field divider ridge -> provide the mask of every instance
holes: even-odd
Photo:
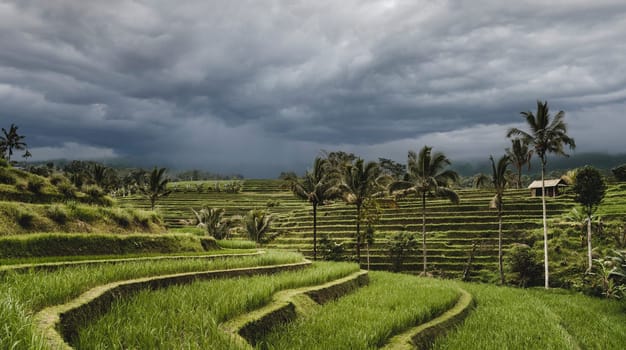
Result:
[[[443,335],[457,325],[464,321],[474,307],[475,303],[474,299],[470,293],[459,287],[460,296],[454,306],[437,317],[392,337],[381,349],[388,350],[430,349],[435,338]]]
[[[243,348],[252,349],[257,344],[257,340],[277,325],[291,322],[298,317],[306,315],[316,308],[328,302],[339,298],[369,283],[368,271],[361,270],[347,276],[320,285],[284,290],[274,294],[270,303],[260,308],[233,318],[219,325],[220,329],[230,335],[233,341]]]
[[[251,253],[218,254],[200,255],[181,255],[141,257],[114,259],[98,259],[86,260],[64,261],[44,263],[22,264],[0,266],[0,275],[10,271],[19,273],[28,271],[32,269],[36,271],[52,271],[63,268],[81,266],[89,266],[103,264],[111,264],[131,262],[151,261],[170,260],[195,259],[210,259],[253,256],[266,254],[266,251],[262,250],[258,250],[257,252]]]
[[[95,318],[107,312],[114,301],[128,297],[144,289],[156,290],[174,285],[188,284],[200,280],[271,274],[288,271],[298,270],[310,266],[313,262],[306,260],[297,263],[263,266],[193,272],[147,277],[123,281],[114,282],[92,288],[78,297],[64,304],[48,307],[40,311],[34,316],[38,329],[44,336],[46,343],[53,349],[74,349],[70,344],[77,335],[79,327],[86,324]]]

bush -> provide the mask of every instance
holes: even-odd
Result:
[[[40,257],[51,256],[96,255],[102,254],[111,255],[117,254],[150,253],[199,252],[211,249],[218,249],[217,244],[211,238],[205,237],[202,240],[198,237],[187,235],[135,235],[91,234],[30,234],[32,235],[12,236],[0,238],[0,258]]]
[[[29,180],[27,185],[27,189],[31,192],[35,194],[41,194],[42,190],[45,185],[45,181],[39,177],[34,177]]]
[[[99,199],[104,196],[104,191],[99,186],[95,185],[88,185],[82,187],[82,192],[83,192],[93,199]]]
[[[5,184],[14,185],[17,181],[16,177],[12,174],[10,170],[6,168],[0,167],[0,184]]]
[[[623,164],[611,170],[613,174],[617,181],[626,181],[626,164]]]
[[[537,262],[536,255],[530,246],[523,244],[514,244],[508,255],[508,266],[510,271],[517,275],[516,277],[512,279],[512,282],[516,282],[519,286],[524,287],[536,285],[540,284],[542,273],[541,273],[543,266]]]
[[[126,211],[120,208],[116,208],[109,211],[109,215],[112,220],[117,224],[122,227],[126,228],[130,227],[133,220],[132,216]]]
[[[69,178],[68,180],[64,175],[57,173],[51,176],[49,181],[53,186],[57,186],[62,183],[65,182],[69,182]]]
[[[62,225],[66,223],[69,217],[69,215],[67,211],[63,206],[56,204],[47,208],[47,217],[50,217],[49,218],[57,223]]]
[[[33,226],[36,215],[33,213],[26,211],[22,210],[18,210],[16,217],[16,220],[19,225],[23,228],[30,228]]]
[[[401,232],[392,236],[388,244],[389,253],[392,261],[393,271],[397,272],[402,270],[402,266],[406,257],[415,252],[418,246],[418,242],[414,234],[406,232]]]
[[[67,179],[55,185],[58,191],[67,199],[71,199],[76,197],[76,189],[72,183],[68,180]]]
[[[5,159],[0,157],[0,168],[8,168],[9,166],[9,162]]]
[[[339,261],[343,260],[344,250],[343,243],[337,243],[334,241],[329,239],[328,235],[324,235],[320,240],[320,253],[323,260],[335,261]]]

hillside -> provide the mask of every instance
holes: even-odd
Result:
[[[461,201],[457,206],[443,200],[432,199],[427,202],[427,237],[429,269],[440,276],[460,277],[466,268],[474,280],[491,280],[497,268],[497,224],[495,211],[487,208],[493,194],[487,190],[463,189],[458,191]],[[280,235],[266,247],[304,252],[306,256],[312,256],[312,209],[306,202],[298,200],[288,191],[281,189],[281,180],[244,180],[242,193],[231,193],[208,191],[205,186],[203,192],[178,190],[159,202],[158,208],[169,228],[180,229],[191,226],[185,221],[192,218],[191,208],[198,208],[204,204],[214,207],[226,209],[227,215],[242,214],[253,208],[264,208],[269,204],[276,217],[273,227]],[[505,208],[503,230],[505,252],[514,242],[540,246],[542,241],[541,208],[541,198],[531,198],[527,189],[517,190],[508,190],[505,195]],[[417,201],[410,198],[400,200],[396,207],[382,208],[379,222],[375,226],[375,241],[370,250],[370,268],[390,270],[392,266],[388,248],[389,237],[394,233],[405,231],[417,233],[421,240],[421,207]],[[354,258],[355,208],[340,202],[319,208],[318,213],[318,239],[326,237],[344,246],[345,258]],[[574,206],[571,195],[548,199],[548,216],[550,220],[550,235],[577,247],[577,231],[563,218]],[[600,213],[607,222],[621,220],[624,211],[623,194],[626,184],[611,185]],[[405,259],[403,270],[416,272],[421,270],[421,248]],[[145,208],[147,204],[143,199],[135,197],[122,200],[127,205]],[[361,265],[366,266],[366,251],[364,246]]]

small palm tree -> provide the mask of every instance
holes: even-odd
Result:
[[[492,175],[489,177],[480,178],[476,185],[480,186],[484,186],[484,180],[488,181],[490,187],[494,189],[495,194],[490,203],[490,207],[497,210],[498,224],[498,253],[499,271],[501,284],[505,283],[503,267],[502,235],[502,218],[504,205],[503,200],[505,190],[508,185],[507,168],[510,161],[509,156],[505,155],[500,158],[496,164],[492,156],[490,156],[490,159],[492,167]]]
[[[271,224],[273,221],[273,217],[270,213],[265,210],[253,209],[248,212],[244,218],[244,226],[250,240],[256,242],[257,246],[264,242],[271,240],[273,237],[269,236],[269,232],[271,228]]]
[[[342,181],[339,187],[345,202],[356,207],[356,246],[357,260],[360,265],[360,250],[363,239],[360,228],[362,216],[362,209],[367,200],[381,193],[383,188],[380,183],[381,172],[377,162],[369,162],[365,164],[361,158],[357,158],[355,162],[344,167],[343,172]]]
[[[444,169],[451,163],[444,154],[439,152],[432,154],[432,147],[425,146],[420,150],[419,155],[412,151],[408,152],[407,173],[406,180],[396,181],[389,185],[389,191],[397,197],[407,196],[413,194],[419,199],[421,199],[422,207],[422,242],[423,264],[423,274],[427,273],[426,223],[426,197],[435,197],[448,198],[452,203],[459,204],[459,198],[456,192],[452,190],[449,186],[458,181],[459,177],[457,173],[452,170]]]
[[[229,218],[224,217],[226,211],[222,208],[210,208],[206,205],[198,211],[191,209],[196,219],[196,226],[205,229],[208,235],[220,240],[228,238],[231,230],[241,221],[241,217],[237,216],[233,216]]]
[[[306,172],[305,176],[300,181],[295,174],[286,174],[285,178],[291,191],[299,198],[307,201],[311,204],[313,211],[313,259],[316,260],[317,254],[317,212],[318,206],[322,206],[331,200],[339,198],[341,194],[337,186],[337,172],[330,167],[328,160],[317,157],[311,170]]]
[[[517,172],[516,188],[520,190],[522,183],[521,177],[522,175],[522,170],[525,165],[529,165],[528,166],[529,171],[531,167],[531,161],[533,150],[529,149],[529,145],[519,138],[511,139],[512,144],[512,148],[506,148],[506,153],[510,160],[510,162],[515,168]]]
[[[541,159],[542,201],[543,222],[544,238],[544,287],[549,289],[548,243],[548,236],[546,211],[545,188],[545,174],[548,154],[553,153],[559,155],[567,156],[563,148],[567,146],[571,149],[575,148],[575,140],[567,135],[567,126],[564,121],[565,113],[560,111],[551,119],[547,101],[543,102],[537,100],[537,110],[535,114],[530,111],[520,113],[525,119],[530,129],[528,132],[516,128],[512,128],[507,132],[507,137],[515,136],[519,136],[523,142],[533,146],[535,154]]]
[[[12,123],[8,131],[3,127],[2,130],[3,135],[0,135],[0,149],[2,149],[2,156],[7,158],[5,159],[10,162],[10,159],[13,154],[13,150],[24,150],[27,146],[25,142],[21,141],[26,137],[18,134],[17,131],[18,127]]]
[[[165,176],[166,168],[161,168],[159,169],[155,166],[153,170],[145,177],[142,184],[139,188],[143,195],[147,197],[150,201],[151,206],[151,210],[154,210],[155,204],[158,198],[169,196],[168,195],[172,192],[166,188],[169,181]]]

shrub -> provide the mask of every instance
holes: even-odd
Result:
[[[623,164],[611,170],[613,174],[617,181],[626,181],[626,164]]]
[[[523,287],[535,285],[540,282],[542,277],[541,273],[542,269],[542,265],[537,262],[536,255],[530,246],[523,244],[515,244],[508,253],[508,266],[511,272],[518,275],[512,281],[517,283],[519,286]]]
[[[9,166],[9,162],[5,159],[0,157],[0,168],[8,168]]]
[[[56,222],[59,224],[64,224],[68,221],[69,215],[67,211],[63,206],[56,204],[47,208],[47,217]]]
[[[16,217],[16,220],[19,225],[23,228],[30,228],[33,226],[35,218],[35,214],[31,212],[23,210],[18,210]]]
[[[40,194],[42,190],[45,185],[45,181],[39,177],[34,177],[29,180],[27,185],[27,189],[31,192],[35,194]]]
[[[27,188],[27,183],[22,181],[18,181],[15,185],[15,188],[19,191],[23,192],[27,191],[28,187]]]
[[[98,199],[104,196],[104,191],[99,186],[95,185],[88,185],[82,187],[82,192],[83,192],[93,199]]]
[[[72,183],[67,179],[55,185],[57,189],[64,197],[68,199],[75,198],[76,196],[76,189]]]
[[[320,253],[323,260],[335,261],[339,261],[343,260],[344,250],[343,243],[337,243],[334,241],[329,239],[328,235],[324,235],[320,240]]]
[[[63,175],[59,173],[56,173],[51,176],[49,181],[52,185],[57,186],[62,183],[67,181],[68,183],[69,181],[69,179],[68,179]]]
[[[0,167],[0,182],[1,184],[5,184],[14,185],[17,181],[16,177],[11,173],[11,171],[6,168],[4,168]]]
[[[392,236],[388,244],[389,253],[392,261],[393,271],[397,272],[401,271],[403,263],[405,258],[411,254],[414,253],[418,246],[418,242],[414,234],[406,232],[401,232]]]
[[[109,215],[114,222],[120,226],[126,228],[130,227],[133,220],[132,216],[126,211],[120,208],[116,208],[109,211]]]

